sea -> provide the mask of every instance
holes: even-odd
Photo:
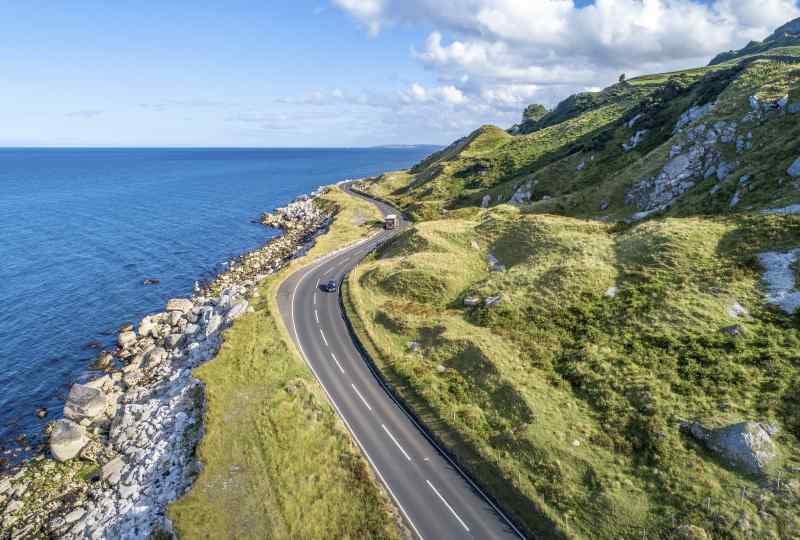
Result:
[[[44,424],[60,417],[64,400],[72,383],[99,375],[88,370],[100,348],[113,348],[119,326],[163,309],[166,299],[191,295],[194,283],[213,278],[234,257],[260,246],[278,233],[259,224],[259,216],[323,185],[409,167],[435,150],[432,146],[359,149],[0,149],[0,293],[4,306],[0,311],[0,465],[13,463],[22,450],[41,443]],[[48,411],[42,419],[35,414],[38,408]],[[158,280],[157,285],[147,285],[144,280]]]

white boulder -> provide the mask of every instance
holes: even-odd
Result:
[[[99,389],[91,386],[79,384],[74,384],[71,388],[66,402],[64,408],[64,416],[69,419],[79,422],[85,419],[92,420],[101,415],[105,411],[107,404],[107,399],[105,394]]]
[[[56,460],[62,462],[67,461],[77,456],[80,451],[85,447],[89,440],[83,427],[76,423],[68,419],[61,419],[55,422],[55,426],[50,436],[50,450]]]

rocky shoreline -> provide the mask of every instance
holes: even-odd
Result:
[[[223,341],[223,332],[237,319],[254,308],[249,304],[258,297],[257,284],[306,251],[315,236],[327,227],[336,209],[323,207],[317,199],[323,188],[309,196],[303,196],[272,214],[264,214],[260,222],[284,231],[264,246],[231,262],[226,270],[205,287],[197,287],[194,296],[169,300],[164,311],[146,316],[135,326],[129,323],[120,328],[115,351],[101,351],[94,365],[106,374],[84,384],[73,384],[64,407],[64,417],[47,425],[51,458],[41,454],[17,466],[10,474],[0,477],[0,538],[128,539],[158,536],[172,537],[171,525],[165,515],[167,504],[182,495],[191,485],[200,467],[193,454],[203,432],[204,393],[201,383],[191,375],[194,368],[214,357]]]

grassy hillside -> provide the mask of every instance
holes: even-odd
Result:
[[[738,62],[633,79],[597,93],[574,95],[538,121],[521,125],[517,136],[487,125],[409,170],[387,174],[364,184],[367,191],[397,203],[416,219],[436,219],[455,209],[513,202],[527,211],[615,221],[636,220],[641,212],[675,216],[725,214],[798,202],[798,188],[785,171],[800,154],[800,114],[786,112],[800,107],[800,49],[787,49],[782,61],[752,56]],[[688,177],[677,183],[662,174],[675,157],[686,159]],[[648,206],[648,197],[665,189],[675,196]],[[783,109],[777,109],[777,102],[787,95]],[[754,113],[751,97],[759,99]],[[638,139],[638,145],[624,148]],[[637,200],[637,190],[645,195]]]
[[[388,380],[490,491],[538,537],[605,538],[799,538],[800,527],[800,318],[767,302],[765,252],[779,252],[788,270],[786,295],[798,294],[791,280],[800,276],[794,254],[800,243],[800,115],[800,48],[791,23],[771,36],[768,47],[752,47],[702,68],[636,78],[597,92],[574,95],[547,113],[532,105],[520,125],[506,131],[487,125],[409,170],[390,173],[363,182],[362,189],[403,207],[417,223],[353,273],[345,292],[355,326]],[[772,424],[779,457],[758,475],[749,474],[700,444],[688,428],[694,421],[713,429],[747,420]]]
[[[795,538],[800,532],[800,480],[788,472],[800,465],[799,333],[796,319],[767,308],[763,303],[754,255],[766,246],[796,246],[800,241],[800,216],[660,220],[625,229],[566,217],[529,215],[504,205],[468,218],[420,223],[352,274],[348,284],[352,311],[387,376],[410,402],[427,412],[427,422],[510,510],[535,530],[542,528],[542,516],[574,538],[615,538],[668,537],[676,525],[692,524],[709,532],[713,538],[745,538],[744,519],[758,538]],[[744,418],[770,421],[781,428],[779,442],[784,460],[774,474],[796,479],[777,494],[774,486],[726,467],[680,431],[681,419],[692,419],[717,427]],[[486,261],[492,253],[508,271],[490,272]],[[501,304],[486,308],[485,299],[501,295]],[[462,305],[469,296],[482,301],[476,308]],[[721,331],[734,325],[742,329],[737,337]],[[734,314],[737,303],[750,311],[748,316]],[[416,341],[422,346],[413,353],[407,343]]]
[[[254,313],[243,316],[225,335],[225,342],[220,354],[195,372],[204,384],[207,399],[204,436],[198,452],[204,469],[188,494],[170,506],[170,515],[180,538],[326,539],[331,538],[401,538],[399,518],[318,385],[295,350],[277,314],[276,290],[288,271],[283,271],[262,284]],[[341,209],[329,233],[321,238],[305,260],[309,260],[371,232],[379,215],[373,206],[336,190],[326,195],[326,203],[339,205]]]

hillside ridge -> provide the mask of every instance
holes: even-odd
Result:
[[[405,399],[425,410],[428,426],[515,517],[539,538],[544,522],[571,539],[671,538],[692,540],[800,537],[800,290],[800,48],[791,44],[798,21],[793,21],[756,46],[708,66],[623,80],[601,91],[576,94],[549,111],[534,103],[511,130],[485,125],[408,170],[392,172],[360,182],[359,189],[400,206],[415,223],[356,269],[349,279],[350,309],[383,372]]]

